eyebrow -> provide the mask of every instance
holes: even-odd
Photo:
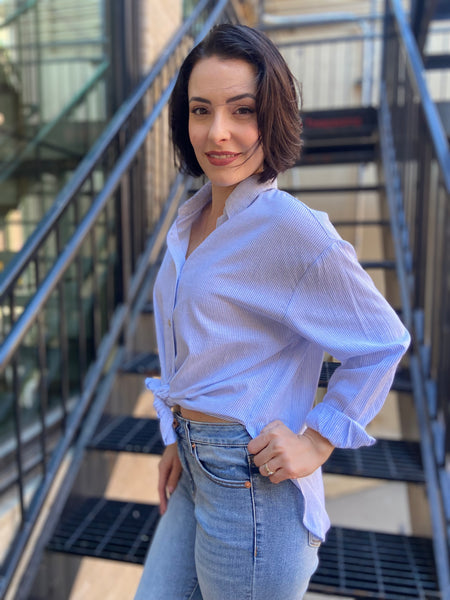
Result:
[[[244,93],[232,97],[226,100],[226,104],[232,103],[241,100],[245,98],[250,98],[254,100],[256,100],[256,96],[250,93]],[[189,102],[200,102],[208,104],[212,104],[210,100],[200,97],[198,97],[194,96],[189,99]]]

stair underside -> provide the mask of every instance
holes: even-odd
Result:
[[[326,540],[319,550],[320,561],[318,570],[313,577],[309,589],[318,593],[346,595],[358,598],[368,598],[388,600],[415,598],[429,599],[438,598],[436,575],[433,560],[432,545],[430,539],[332,527]],[[73,498],[67,506],[48,546],[48,550],[84,556],[143,564],[148,546],[159,518],[157,506],[128,502],[123,502],[98,498]]]

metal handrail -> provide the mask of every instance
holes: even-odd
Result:
[[[10,333],[4,341],[0,349],[0,374],[2,373],[49,298],[58,285],[62,277],[72,262],[105,206],[107,201],[117,188],[123,176],[130,166],[137,152],[141,147],[153,125],[168,101],[175,82],[175,77],[166,88],[149,116],[124,150],[112,172],[73,235],[56,261],[39,288],[22,313]]]
[[[43,127],[19,154],[12,159],[0,172],[0,183],[9,178],[20,165],[22,160],[39,145],[60,122],[81,103],[84,99],[92,90],[92,89],[105,74],[109,67],[109,61],[104,60],[97,68],[92,76],[85,84],[79,92],[63,107],[59,114]]]
[[[0,29],[8,26],[12,23],[19,17],[30,9],[37,4],[39,0],[27,0],[27,2],[22,6],[9,16],[0,24]]]
[[[22,273],[38,249],[46,239],[53,227],[67,207],[73,197],[81,188],[88,178],[97,163],[105,151],[144,96],[146,92],[156,79],[169,58],[207,5],[210,0],[201,0],[168,45],[163,51],[153,67],[131,95],[122,105],[115,114],[102,134],[80,163],[69,181],[57,196],[54,203],[43,218],[34,232],[28,239],[21,250],[8,265],[0,281],[0,301],[5,297]],[[222,6],[224,2],[219,2],[218,7]]]
[[[448,314],[446,310],[447,274],[434,266],[440,262],[448,264],[449,239],[445,232],[449,227],[448,203],[450,199],[450,151],[443,127],[425,81],[423,64],[413,36],[407,23],[399,0],[386,0],[385,49],[380,104],[380,139],[388,200],[397,260],[397,269],[404,319],[412,334],[413,342],[410,358],[410,366],[433,534],[434,558],[442,597],[450,598],[450,567],[449,534],[450,512],[447,501],[449,477],[445,464],[445,440],[449,441],[449,418],[445,414],[449,391],[440,383],[445,380],[448,366],[442,367],[448,354]],[[426,294],[424,290],[426,283],[434,286],[433,294]],[[433,315],[439,315],[439,327],[433,327]],[[448,216],[436,219],[436,214]]]
[[[16,569],[51,487],[67,453],[79,432],[80,425],[85,417],[102,377],[104,369],[110,359],[111,353],[121,334],[131,310],[132,303],[136,299],[146,273],[151,265],[155,263],[163,244],[168,227],[168,215],[173,216],[173,208],[179,204],[189,186],[189,179],[179,176],[175,182],[160,220],[148,242],[132,281],[128,305],[120,305],[117,309],[112,321],[110,329],[103,341],[97,360],[92,366],[86,378],[85,389],[67,423],[65,434],[56,448],[53,454],[51,463],[48,467],[47,476],[35,497],[24,522],[9,559],[6,571],[0,581],[0,598],[2,598]]]
[[[410,27],[407,23],[404,12],[399,0],[390,0],[391,5],[405,50],[405,55],[407,66],[418,93],[423,111],[427,122],[429,133],[433,140],[433,143],[445,183],[447,191],[450,191],[450,153],[449,144],[438,111],[429,91],[424,75],[423,61],[419,51]]]
[[[0,599],[9,586],[53,484],[70,449],[86,434],[81,426],[90,413],[99,409],[95,394],[113,354],[123,342],[130,314],[139,295],[150,266],[155,263],[165,239],[165,233],[174,215],[175,207],[190,186],[189,178],[179,175],[174,181],[166,203],[162,208],[148,240],[130,265],[126,266],[120,277],[125,278],[125,271],[132,267],[123,300],[115,296],[114,312],[108,321],[108,330],[101,339],[97,338],[96,354],[84,376],[83,385],[73,411],[67,415],[64,433],[45,468],[45,474],[28,508],[24,510],[22,497],[22,523],[5,561],[4,569],[0,578]],[[117,212],[122,230],[124,226],[119,216],[126,214],[129,185],[134,175],[133,169],[150,132],[166,106],[176,78],[170,74],[148,115],[124,144],[101,189],[94,197],[89,207],[51,268],[0,347],[0,374],[9,365],[15,365],[16,353],[30,328],[41,321],[53,292],[63,283],[63,276],[71,265],[76,265],[85,241],[95,239],[95,229],[106,210],[118,196],[115,192],[120,185],[122,209]],[[172,57],[188,35],[190,44],[196,44],[220,17],[227,7],[229,0],[202,0],[188,19],[178,31],[173,41],[163,52],[154,68],[128,100],[123,104],[90,152],[78,167],[72,179],[59,195],[55,207],[48,212],[32,242],[27,244],[2,283],[2,298],[12,293],[16,282],[28,264],[36,260],[36,254],[46,239],[58,225],[59,216],[69,207],[84,184],[95,171],[97,165],[101,165],[106,151],[118,141],[118,135],[137,116],[134,110],[143,100],[165,65],[170,64]],[[21,458],[19,449],[17,461],[20,479]],[[46,360],[44,347],[44,369]],[[16,437],[20,437],[20,426]],[[71,454],[69,461],[75,460]]]

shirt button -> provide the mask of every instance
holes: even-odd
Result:
[[[170,329],[172,325],[172,323],[170,319],[169,318],[168,321],[168,325]]]

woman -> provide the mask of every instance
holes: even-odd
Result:
[[[359,265],[352,247],[341,239],[324,214],[313,211],[276,187],[276,175],[294,164],[299,155],[301,125],[294,79],[279,52],[263,34],[243,26],[219,25],[188,56],[182,65],[170,104],[172,137],[181,168],[193,176],[204,174],[210,181],[182,206],[167,238],[168,247],[154,289],[155,318],[161,363],[161,380],[149,379],[146,384],[153,392],[166,448],[160,464],[159,489],[162,516],[149,552],[135,600],[231,600],[300,600],[317,565],[317,550],[328,528],[320,468],[336,446],[354,448],[375,442],[363,429],[381,407],[391,385],[396,366],[409,344],[408,333]],[[323,401],[313,407],[324,350],[342,363],[333,376]]]

